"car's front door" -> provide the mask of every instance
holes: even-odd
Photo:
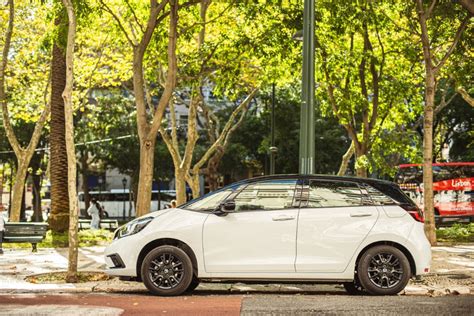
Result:
[[[344,271],[359,246],[366,237],[374,225],[378,217],[378,209],[372,205],[356,183],[348,181],[305,180],[298,223],[296,272],[305,272],[338,273]]]
[[[234,212],[219,216],[211,213],[204,223],[203,232],[203,247],[206,271],[210,273],[242,273],[265,272],[270,273],[277,272],[282,273],[295,272],[294,264],[296,256],[296,234],[299,200],[295,195],[297,179],[273,179],[248,184],[235,195],[230,197],[235,203],[236,207]]]

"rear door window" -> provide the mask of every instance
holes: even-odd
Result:
[[[363,205],[365,198],[359,187],[356,183],[343,181],[310,180],[308,184],[304,185],[301,207],[306,208],[317,208],[338,207],[359,206]]]

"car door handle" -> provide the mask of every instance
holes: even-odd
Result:
[[[351,213],[350,216],[353,217],[368,217],[373,215],[370,213]]]
[[[276,216],[271,219],[274,221],[283,221],[294,220],[295,218],[294,216],[282,215],[278,216]]]

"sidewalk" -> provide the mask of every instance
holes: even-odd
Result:
[[[67,248],[57,249],[38,249],[38,253],[33,253],[28,249],[5,249],[5,254],[0,257],[0,294],[33,293],[69,293],[80,292],[84,293],[97,292],[118,293],[135,292],[148,292],[143,284],[136,282],[124,282],[114,278],[110,280],[73,284],[64,283],[54,284],[35,284],[24,281],[25,277],[37,274],[61,271],[67,270]],[[433,247],[432,272],[420,280],[412,280],[406,288],[404,295],[428,295],[437,296],[451,294],[474,294],[474,244],[463,244],[458,246],[449,246]],[[341,285],[305,285],[271,284],[254,285],[238,284],[204,283],[199,286],[197,290],[211,294],[231,293],[315,293],[345,293]],[[85,247],[79,249],[79,260],[78,267],[79,271],[93,271],[102,272],[104,268],[103,251],[105,247]]]

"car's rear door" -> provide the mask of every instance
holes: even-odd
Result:
[[[256,272],[275,273],[295,273],[295,268],[294,264],[296,256],[296,235],[299,199],[295,197],[297,178],[291,179],[285,178],[261,181],[249,184],[231,198],[235,203],[236,207],[235,212],[222,216],[212,214],[206,219],[203,229],[203,247],[206,272],[213,273],[252,273]]]
[[[377,208],[369,203],[365,194],[361,190],[357,183],[348,181],[341,181],[312,179],[305,181],[298,221],[296,272],[323,272],[334,273],[343,272],[359,246],[366,237],[376,222],[378,215]]]

